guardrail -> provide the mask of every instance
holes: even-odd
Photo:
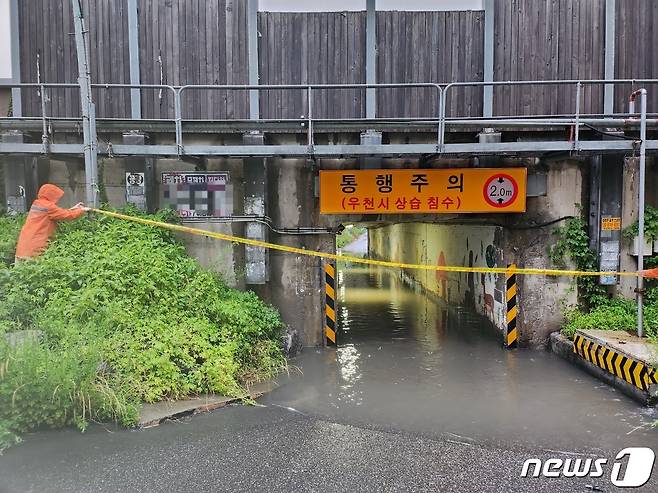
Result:
[[[598,79],[594,80],[549,80],[529,81],[457,82],[444,84],[432,83],[366,84],[302,84],[280,85],[185,85],[181,86],[149,84],[92,84],[92,89],[136,89],[142,92],[148,90],[171,91],[174,102],[174,115],[171,120],[175,130],[176,149],[179,156],[185,153],[183,134],[183,122],[196,119],[184,119],[181,100],[184,93],[198,90],[213,91],[244,92],[256,91],[259,95],[263,91],[304,91],[308,114],[300,118],[277,120],[284,121],[302,122],[306,125],[307,145],[310,153],[314,146],[314,124],[325,121],[359,121],[378,120],[367,118],[356,119],[352,118],[339,119],[315,118],[313,112],[313,97],[316,92],[328,90],[368,90],[429,88],[436,92],[438,105],[435,109],[435,118],[405,117],[386,119],[405,122],[420,122],[436,126],[436,153],[442,153],[445,147],[446,125],[465,126],[567,126],[573,129],[573,150],[580,150],[580,130],[583,125],[626,125],[633,122],[634,112],[604,115],[581,112],[581,108],[584,86],[602,85],[615,86],[631,84],[633,86],[658,84],[658,79]],[[446,117],[446,109],[456,88],[464,87],[488,88],[522,86],[547,86],[552,85],[572,87],[575,110],[573,114],[551,115],[516,115],[486,118],[462,117]],[[39,92],[41,115],[34,117],[42,122],[42,148],[44,153],[48,152],[50,143],[49,120],[56,120],[62,117],[47,115],[46,94],[48,89],[79,89],[79,85],[70,83],[15,83],[11,84],[0,84],[0,88],[36,88]],[[268,122],[259,115],[253,122]],[[91,115],[92,123],[95,129],[95,115]],[[17,117],[6,117],[1,119],[13,119]]]

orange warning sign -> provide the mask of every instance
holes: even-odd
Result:
[[[601,229],[605,231],[616,231],[621,229],[621,217],[603,217],[601,220]]]
[[[523,168],[454,168],[450,169],[327,170],[320,170],[320,208],[322,214],[390,214],[413,213],[481,213],[526,212],[526,191],[527,169]]]

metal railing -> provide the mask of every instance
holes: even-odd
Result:
[[[597,79],[592,80],[551,80],[529,81],[457,82],[444,84],[432,83],[366,84],[302,84],[280,85],[188,85],[178,86],[162,84],[92,84],[92,89],[101,90],[139,90],[140,95],[147,90],[170,91],[174,100],[173,118],[159,118],[165,121],[171,121],[175,129],[175,143],[178,155],[184,154],[183,125],[185,121],[194,121],[199,119],[184,119],[182,100],[184,93],[201,90],[208,91],[244,92],[255,91],[260,95],[266,91],[304,91],[307,114],[301,118],[279,119],[275,121],[302,122],[306,125],[307,145],[311,152],[314,145],[314,128],[317,123],[328,121],[359,121],[380,120],[365,118],[315,118],[313,111],[313,99],[316,92],[330,90],[355,90],[416,89],[430,89],[436,92],[437,106],[433,112],[435,117],[405,117],[382,119],[406,122],[422,122],[430,126],[436,126],[436,150],[439,154],[445,149],[446,125],[491,127],[500,126],[567,126],[573,129],[573,150],[580,150],[580,132],[583,125],[625,126],[639,124],[639,120],[634,118],[634,112],[606,115],[582,112],[583,87],[599,85],[617,86],[630,84],[634,86],[658,84],[658,79]],[[540,87],[551,86],[571,87],[575,110],[572,114],[552,115],[514,115],[502,117],[446,117],[446,110],[457,88],[513,87],[518,86]],[[41,114],[33,119],[41,120],[43,153],[48,153],[50,142],[49,121],[63,118],[47,114],[46,93],[48,89],[79,89],[79,85],[70,83],[15,83],[11,84],[0,84],[0,88],[36,88],[39,92]],[[262,123],[272,121],[261,117],[259,112],[259,118],[250,121]],[[15,119],[19,117],[5,117],[0,120]],[[97,118],[93,115],[94,125]],[[142,118],[135,121],[147,120]],[[229,121],[239,119],[225,119]]]

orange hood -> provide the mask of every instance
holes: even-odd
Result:
[[[56,203],[64,196],[65,192],[60,188],[54,185],[50,184],[45,184],[40,187],[37,198],[40,199],[44,199]]]

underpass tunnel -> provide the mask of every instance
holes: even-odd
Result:
[[[337,215],[332,218],[347,231],[361,231],[361,236],[351,233],[360,253],[374,259],[404,264],[485,269],[484,272],[452,272],[430,269],[337,264],[336,320],[338,345],[372,339],[391,339],[401,334],[427,342],[447,337],[477,340],[502,347],[510,331],[512,316],[519,347],[546,348],[552,332],[561,329],[565,306],[575,305],[578,301],[574,278],[566,276],[517,275],[512,278],[505,273],[486,272],[490,268],[507,268],[512,265],[522,268],[553,269],[557,267],[548,250],[557,240],[556,232],[571,217],[587,218],[590,198],[591,165],[597,158],[573,159],[566,156],[550,159],[510,160],[506,166],[526,165],[528,172],[525,211],[513,213],[462,213],[375,215]],[[513,281],[514,309],[509,306],[509,281]],[[355,255],[346,245],[336,245],[343,254]],[[615,166],[621,170],[622,158],[615,160]],[[566,259],[566,269],[575,267]]]
[[[347,262],[339,262],[336,271],[336,312],[339,347],[375,342],[412,341],[423,350],[436,351],[453,339],[467,346],[475,343],[494,344],[502,342],[506,319],[505,286],[505,275],[489,273],[462,273],[395,267],[385,267]],[[479,267],[493,267],[501,265],[503,232],[501,227],[452,225],[417,222],[394,223],[358,223],[346,225],[337,242],[337,248],[341,254],[408,264]]]

